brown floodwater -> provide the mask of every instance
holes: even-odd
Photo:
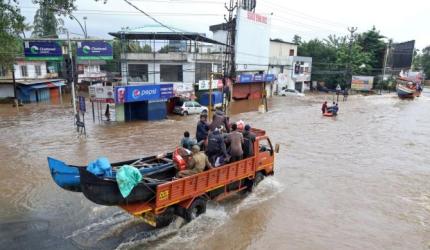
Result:
[[[46,157],[51,156],[72,164],[84,165],[100,156],[107,156],[112,162],[168,151],[177,145],[184,130],[194,131],[198,116],[172,116],[161,122],[102,123],[87,121],[87,138],[79,137],[74,130],[70,102],[66,101],[61,104],[30,104],[17,110],[8,105],[0,105],[0,248],[5,249],[430,249],[430,91],[422,96],[412,101],[403,101],[391,94],[379,96],[351,96],[347,103],[341,102],[339,116],[335,118],[322,117],[319,109],[324,96],[307,96],[303,98],[275,97],[269,100],[269,113],[248,112],[233,115],[232,120],[242,119],[253,126],[266,129],[273,142],[281,144],[281,152],[276,156],[275,175],[264,180],[252,194],[231,199],[220,203],[211,202],[205,215],[186,225],[180,218],[167,228],[154,230],[116,207],[99,206],[85,199],[81,194],[65,191],[56,186],[50,177]],[[241,103],[235,110],[243,108],[256,107],[256,103]]]

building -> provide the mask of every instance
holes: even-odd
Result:
[[[45,101],[58,102],[62,92],[61,87],[65,85],[65,81],[62,79],[58,79],[58,75],[52,67],[47,65],[46,61],[27,61],[19,57],[14,65],[14,71],[15,77],[17,98],[22,102],[26,103],[33,102],[40,102]],[[14,89],[12,73],[11,71],[2,70],[0,77],[0,98],[14,98]]]
[[[106,71],[101,71],[101,66],[106,65],[106,62],[102,60],[78,60],[77,67],[78,79],[78,83],[81,84],[86,84],[90,85],[107,81],[107,75]]]
[[[294,43],[284,41],[280,39],[270,39],[270,67],[269,71],[277,76],[277,80],[275,85],[274,92],[279,92],[282,88],[293,89],[302,92],[310,89],[311,85],[312,57],[303,57],[297,56],[297,49],[298,45]]]
[[[148,86],[148,88],[155,87],[150,91],[157,92],[157,89],[167,89],[166,84],[172,84],[172,97],[156,99],[157,94],[148,99],[142,98],[125,98],[123,102],[117,103],[117,120],[151,120],[164,118],[164,115],[158,116],[151,115],[151,112],[157,112],[160,114],[168,113],[173,110],[176,98],[184,97],[189,98],[194,95],[194,85],[203,80],[209,80],[211,72],[221,72],[222,66],[223,54],[213,50],[215,44],[224,45],[221,43],[206,37],[204,34],[188,32],[140,32],[122,31],[109,34],[121,40],[122,44],[133,44],[133,46],[128,46],[121,54],[121,67],[122,85],[126,86],[123,91],[145,93],[146,90],[135,86]]]

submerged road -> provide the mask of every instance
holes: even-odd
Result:
[[[270,112],[265,114],[254,112],[232,115],[232,121],[242,119],[253,126],[266,129],[273,142],[281,144],[281,150],[276,159],[275,176],[265,179],[252,194],[245,197],[236,197],[221,203],[210,203],[206,214],[186,225],[179,219],[167,228],[154,230],[117,208],[98,206],[85,199],[82,195],[62,190],[52,182],[45,157],[52,156],[73,164],[82,165],[100,156],[106,156],[113,162],[170,150],[178,144],[184,130],[194,131],[198,116],[181,117],[171,116],[168,120],[157,122],[114,123],[101,125],[88,122],[88,139],[78,138],[73,127],[70,107],[65,105],[32,104],[22,107],[19,112],[7,105],[0,106],[0,157],[1,161],[0,190],[0,248],[5,249],[263,249],[430,249],[430,92],[425,92],[423,96],[413,101],[401,101],[394,95],[372,96],[351,96],[347,103],[341,102],[339,116],[335,118],[322,117],[320,111],[323,96],[308,96],[303,98],[275,97],[270,100]]]

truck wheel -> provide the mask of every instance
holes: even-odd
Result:
[[[255,177],[253,185],[255,187],[265,178],[264,174],[262,172],[258,172]]]
[[[193,220],[202,214],[206,212],[206,205],[207,201],[206,200],[201,198],[196,198],[198,199],[195,199],[191,206],[187,209],[186,210],[184,214],[184,219],[188,222],[192,221]]]
[[[156,228],[160,228],[168,226],[173,221],[174,217],[174,209],[172,208],[168,208],[164,213],[157,216],[156,223]]]

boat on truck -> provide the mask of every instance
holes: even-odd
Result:
[[[70,191],[78,192],[82,192],[81,185],[81,177],[80,170],[86,170],[88,166],[78,166],[66,164],[66,163],[57,159],[48,156],[48,166],[50,170],[51,176],[54,181],[57,185],[63,189]],[[112,179],[116,177],[116,172],[121,166],[128,165],[134,166],[139,168],[140,173],[145,176],[147,174],[158,171],[162,169],[172,167],[172,153],[167,153],[161,158],[158,156],[151,156],[134,159],[125,161],[117,162],[111,164],[112,172],[112,176],[106,179]]]

